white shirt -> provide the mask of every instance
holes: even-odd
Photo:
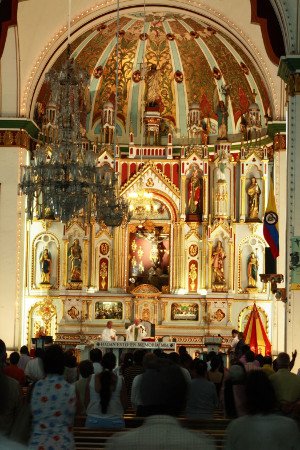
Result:
[[[145,336],[146,338],[147,334],[144,326],[140,324],[138,325],[132,324],[134,325],[129,326],[126,331],[126,341],[141,341]],[[135,331],[137,328],[137,339],[135,339]]]
[[[105,327],[102,333],[102,341],[112,341],[116,340],[112,338],[116,338],[116,330],[112,329],[113,328],[109,328]]]

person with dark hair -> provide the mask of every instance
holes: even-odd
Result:
[[[90,349],[90,354],[89,354],[91,362],[93,363],[94,373],[101,373],[103,369],[102,364],[102,352],[99,348],[95,348],[91,350]]]
[[[11,434],[13,426],[17,416],[18,410],[20,409],[22,401],[20,388],[19,384],[15,379],[11,378],[4,373],[4,368],[6,364],[6,346],[4,342],[0,339],[0,434],[7,436]]]
[[[300,434],[296,423],[291,419],[275,414],[276,397],[272,384],[266,374],[262,371],[253,371],[248,373],[246,384],[246,397],[248,414],[232,421],[229,425],[226,432],[226,437],[225,450],[253,450],[259,448],[266,450],[300,450]]]
[[[239,362],[241,362],[243,364],[247,363],[246,362],[246,356],[245,358],[246,353],[250,350],[250,346],[246,344],[242,346],[241,351],[241,357],[239,358]]]
[[[261,368],[259,362],[260,361],[255,360],[255,355],[253,351],[249,350],[245,353],[245,357],[246,361],[244,365],[246,372],[248,372],[254,370],[261,370]]]
[[[24,371],[18,367],[18,363],[20,358],[20,356],[18,352],[12,352],[9,357],[10,364],[4,368],[4,373],[8,376],[18,381],[21,386],[25,386],[26,382],[26,379]]]
[[[145,353],[145,350],[141,349],[138,349],[134,351],[133,356],[133,364],[124,370],[124,378],[127,394],[128,399],[130,399],[131,395],[131,389],[133,380],[135,377],[143,372],[143,368],[142,364]]]
[[[246,409],[245,405],[246,401],[245,394],[245,388],[246,372],[243,363],[236,363],[231,365],[228,372],[228,376],[224,383],[223,396],[222,401],[226,418],[232,419],[246,414]]]
[[[235,346],[234,351],[234,356],[237,360],[238,359],[242,356],[242,349],[245,344],[244,337],[244,336],[243,332],[238,332],[237,338],[238,336],[238,341]]]
[[[198,359],[194,359],[192,369],[193,378],[190,384],[188,393],[186,411],[187,417],[191,419],[210,419],[213,417],[213,413],[218,404],[218,397],[215,385],[207,379],[207,362]]]
[[[187,393],[187,384],[179,366],[166,359],[157,359],[157,368],[145,372],[142,376],[141,385],[141,398],[144,406],[144,410],[146,418],[143,424],[137,428],[118,433],[109,440],[107,444],[107,450],[156,450],[161,449],[184,450],[215,450],[215,446],[212,440],[203,434],[193,432],[181,427],[175,417],[184,411]]]
[[[78,379],[78,372],[77,361],[73,349],[68,349],[64,354],[64,376],[67,382],[71,383],[75,383]]]
[[[72,430],[74,420],[76,401],[75,386],[68,383],[64,378],[64,352],[60,346],[55,344],[46,348],[43,362],[46,376],[45,379],[36,382],[33,389],[31,399],[32,421],[32,432],[29,444],[29,449],[58,450],[71,450],[75,449],[75,445]]]
[[[268,376],[270,376],[274,374],[276,372],[273,370],[272,361],[272,357],[270,356],[265,356],[263,359],[262,371]]]
[[[81,378],[77,381],[75,382],[75,386],[77,402],[77,414],[82,415],[86,415],[85,400],[86,386],[88,381],[89,381],[90,376],[94,373],[93,363],[89,360],[84,360],[80,362],[78,367]]]
[[[141,384],[142,378],[145,372],[148,371],[156,370],[158,362],[158,358],[153,352],[149,352],[144,355],[143,362],[143,366],[144,372],[138,375],[133,379],[131,391],[131,403],[134,410],[136,410],[136,416],[140,417],[144,416],[144,406],[142,402],[141,393]],[[179,355],[177,353],[178,357],[179,359]]]
[[[102,373],[92,374],[87,384],[85,403],[87,415],[85,426],[89,428],[102,428],[119,429],[125,427],[123,416],[126,405],[126,390],[123,377],[116,375],[113,371],[116,365],[116,358],[112,351],[104,354],[102,361],[103,369]]]
[[[275,390],[278,405],[283,413],[288,414],[292,413],[293,408],[300,399],[300,377],[295,374],[290,372],[290,356],[284,352],[280,352],[276,360],[277,365],[278,369],[277,372],[270,376],[270,380]]]
[[[120,359],[120,365],[113,371],[117,374],[124,376],[124,373],[127,368],[133,365],[133,352],[129,351],[130,352],[124,352],[124,350],[121,354]]]
[[[190,383],[191,381],[191,375],[188,369],[182,366],[181,364],[181,360],[179,354],[176,352],[172,352],[168,354],[168,357],[173,363],[178,365],[181,369],[184,375],[187,382]],[[187,356],[185,355],[184,354],[183,359]]]
[[[211,368],[210,369],[207,373],[207,377],[209,381],[213,382],[216,388],[218,396],[220,392],[224,377],[224,365],[223,360],[221,355],[217,354],[212,357],[211,360],[210,364]]]
[[[23,370],[25,371],[25,368],[29,360],[31,359],[29,355],[29,351],[27,346],[25,345],[23,345],[20,349],[20,358],[18,363],[18,367]]]

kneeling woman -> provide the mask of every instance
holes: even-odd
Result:
[[[86,411],[87,415],[85,426],[89,428],[107,428],[116,429],[125,427],[123,416],[127,401],[125,384],[123,378],[123,377],[116,375],[113,371],[116,365],[116,357],[112,352],[104,354],[102,361],[103,370],[101,373],[93,374],[87,387],[85,404],[87,405]]]

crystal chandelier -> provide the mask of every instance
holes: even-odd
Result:
[[[46,76],[46,80],[50,83],[52,95],[51,100],[56,112],[53,124],[52,139],[50,143],[44,142],[37,145],[32,163],[21,167],[21,176],[19,186],[20,194],[26,195],[26,211],[29,219],[57,219],[66,223],[77,216],[87,223],[92,221],[103,222],[109,226],[119,226],[125,217],[128,217],[128,206],[125,200],[118,196],[117,185],[118,177],[114,170],[109,171],[97,166],[98,155],[88,142],[82,138],[80,127],[80,117],[83,94],[89,79],[88,74],[79,69],[74,61],[70,56],[70,51],[68,47],[68,58],[60,71],[51,70]]]

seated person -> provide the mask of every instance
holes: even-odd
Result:
[[[295,450],[300,448],[300,434],[296,422],[289,418],[279,415],[275,413],[276,401],[275,392],[270,379],[263,371],[252,371],[248,373],[246,383],[246,403],[248,414],[235,420],[231,421],[227,429],[227,436],[225,446],[225,450],[250,450],[254,449],[273,450]]]
[[[219,401],[215,384],[207,379],[207,366],[206,362],[198,359],[193,360],[192,372],[195,377],[190,381],[186,411],[187,417],[191,419],[212,419],[214,410],[217,408]]]
[[[125,427],[123,416],[127,403],[126,389],[123,377],[116,375],[113,371],[116,365],[116,356],[111,352],[109,352],[104,355],[102,360],[103,370],[101,373],[93,374],[87,384],[85,403],[87,416],[85,426],[89,428],[105,428],[116,429]]]
[[[106,448],[109,450],[157,450],[162,449],[183,450],[215,450],[215,446],[213,442],[210,438],[199,432],[196,433],[181,427],[175,417],[182,413],[185,407],[187,392],[187,384],[179,366],[172,363],[171,361],[165,359],[163,360],[158,360],[156,370],[148,370],[142,375],[140,385],[141,400],[146,418],[144,422],[140,427],[129,430],[125,432],[118,432],[108,443]]]
[[[18,382],[4,373],[4,369],[6,360],[6,346],[4,342],[0,339],[0,435],[7,436],[11,434],[15,420],[16,420],[18,411],[21,407],[22,401],[20,386]]]
[[[24,370],[18,367],[18,363],[20,359],[20,355],[16,352],[12,352],[9,357],[10,364],[9,365],[5,367],[4,372],[6,375],[18,381],[21,386],[25,386],[26,382],[26,378],[25,375]]]

